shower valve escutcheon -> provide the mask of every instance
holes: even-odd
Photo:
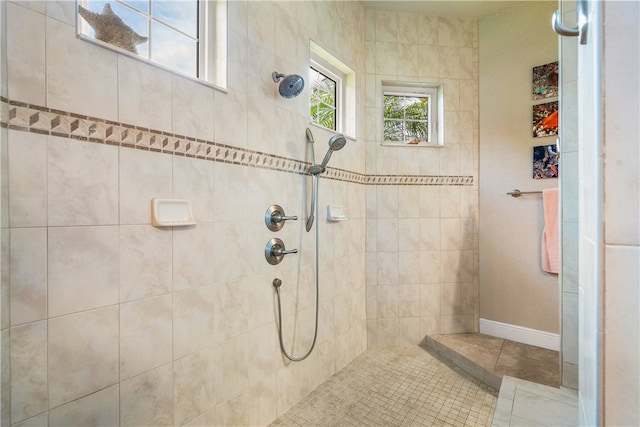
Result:
[[[296,216],[286,216],[282,207],[274,204],[275,205],[270,206],[265,213],[265,223],[268,229],[272,231],[279,231],[284,225],[285,221],[290,220],[296,220],[299,218]]]
[[[268,263],[272,265],[276,265],[280,263],[283,259],[285,255],[298,253],[298,249],[287,250],[282,240],[278,238],[273,238],[268,241],[265,250],[265,257]]]

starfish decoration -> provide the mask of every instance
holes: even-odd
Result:
[[[136,45],[146,42],[148,38],[138,34],[130,27],[117,15],[113,11],[109,3],[106,3],[103,8],[102,13],[98,13],[92,12],[79,5],[79,13],[95,31],[95,38],[104,42],[108,43],[137,54]]]

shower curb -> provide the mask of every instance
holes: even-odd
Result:
[[[476,363],[468,358],[460,354],[427,335],[421,342],[420,346],[443,362],[453,365],[459,368],[476,379],[494,390],[499,391],[501,387],[503,376],[486,369]]]

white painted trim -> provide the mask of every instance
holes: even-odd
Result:
[[[480,319],[479,322],[480,333],[522,343],[544,348],[552,350],[559,351],[561,342],[560,335],[543,331],[537,330],[515,325],[503,323],[485,319]]]

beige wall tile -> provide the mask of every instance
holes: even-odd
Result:
[[[45,87],[45,18],[44,14],[26,8],[24,4],[9,2],[7,6],[7,29],[6,33],[7,39],[7,76],[10,89],[9,95],[12,99],[27,103],[33,103],[39,105],[44,105],[46,92]],[[20,30],[24,28],[29,28],[28,33]]]
[[[120,226],[120,244],[119,248],[120,266],[120,288],[119,292],[120,302],[125,302],[165,294],[171,292],[172,288],[172,230],[163,228],[157,228],[146,225],[134,225],[130,226]]]
[[[215,244],[214,239],[214,224],[199,224],[193,227],[185,227],[173,230],[173,290],[175,291],[202,286],[208,285],[214,282],[214,278],[215,266],[211,259],[211,255]]]
[[[134,376],[172,361],[173,350],[172,335],[173,324],[172,319],[173,303],[171,295],[165,295],[122,304],[120,310],[120,379],[123,380]]]
[[[49,228],[48,237],[48,304],[49,316],[57,316],[118,303],[119,283],[119,244],[118,227],[71,227]]]
[[[49,427],[63,427],[97,425],[114,426],[119,424],[118,414],[119,412],[119,385],[114,385],[54,409],[49,412]]]
[[[53,408],[114,384],[118,383],[118,350],[117,346],[118,336],[119,311],[116,306],[50,319],[48,323],[48,377],[49,407]],[[117,404],[117,386],[115,391]],[[112,406],[108,408],[109,412],[113,410]],[[117,408],[115,412],[117,418]]]
[[[215,417],[216,422],[215,425],[251,426],[250,416],[250,412],[246,410],[251,405],[249,393],[247,390],[246,392],[225,402],[221,403],[216,406]]]
[[[178,75],[172,75],[171,77],[173,124],[172,128],[174,133],[182,135],[187,135],[209,141],[215,140],[215,136],[214,132],[216,119],[214,112],[214,97],[216,92],[213,88],[205,86],[198,82]]]
[[[45,228],[13,228],[10,233],[11,245],[10,266],[10,282],[11,292],[10,304],[11,324],[15,325],[33,321],[46,319],[47,315],[47,236]]]
[[[13,131],[9,130],[8,135],[8,160],[9,198],[11,202],[9,206],[9,223],[12,227],[45,226],[47,222],[47,137],[43,135]]]
[[[113,146],[89,143],[55,137],[49,137],[47,175],[48,173],[48,224],[52,226],[75,225],[101,225],[118,223],[118,148]]]
[[[269,425],[276,417],[276,398],[277,394],[276,387],[276,374],[274,373],[264,377],[258,382],[251,385],[249,391],[250,401],[249,420],[251,425]]]
[[[172,78],[169,72],[150,65],[137,59],[122,55],[118,55],[117,63],[118,69],[118,119],[123,122],[157,130],[172,132]]]
[[[173,364],[173,370],[174,380],[173,385],[174,407],[174,425],[183,425],[197,417],[214,408],[216,403],[216,391],[214,387],[214,378],[215,372],[218,368],[214,362],[214,348],[210,348],[177,360]]]
[[[173,410],[173,367],[171,363],[147,372],[143,374],[121,382],[120,387],[120,425],[133,427],[140,426],[172,426],[174,421]]]
[[[118,69],[117,61],[118,55],[114,52],[95,45],[75,37],[75,27],[47,17],[46,27],[47,106],[53,108],[110,120],[118,120],[118,114],[117,97],[112,96],[117,93]]]
[[[47,389],[47,325],[45,321],[41,321],[11,328],[11,353],[10,357],[11,401],[11,419],[13,423],[21,421],[48,410]]]
[[[194,217],[197,222],[212,222],[214,218],[214,213],[216,208],[215,201],[215,191],[216,187],[215,178],[215,169],[218,165],[216,163],[197,159],[177,157],[173,156],[173,197],[181,199],[187,199],[191,201],[192,205],[192,210]]]
[[[218,402],[223,402],[228,399],[239,395],[247,391],[249,383],[248,354],[248,335],[244,334],[216,346],[214,353],[214,365],[216,368],[214,375],[214,380],[217,399]]]
[[[383,42],[398,42],[397,33],[397,15],[395,12],[379,11],[375,11],[375,40]]]
[[[119,156],[119,224],[151,224],[151,199],[156,198],[172,198],[172,157],[165,154],[129,149],[120,149]]]
[[[211,285],[174,293],[173,300],[173,358],[177,359],[208,347],[214,344],[215,330],[214,318],[215,296],[215,287]]]

